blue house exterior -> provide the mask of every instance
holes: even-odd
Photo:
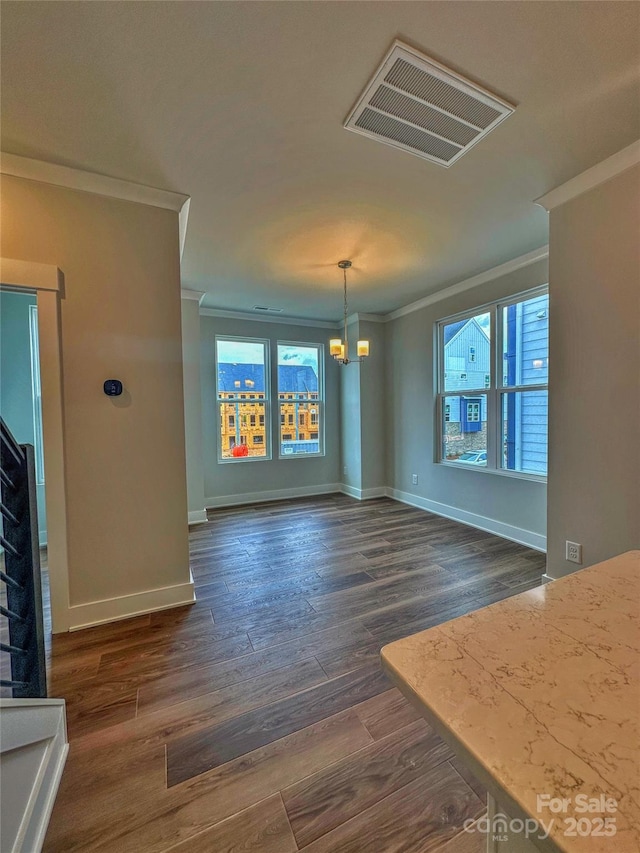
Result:
[[[547,294],[507,307],[504,334],[504,384],[523,386],[545,384],[548,380],[549,299]],[[504,407],[505,435],[505,460],[507,468],[530,473],[547,474],[547,447],[548,391],[539,390],[520,394],[506,394]]]
[[[490,380],[490,341],[486,333],[475,318],[445,325],[444,330],[444,342],[446,387],[448,391],[462,391],[468,388],[487,388]],[[487,416],[485,395],[469,394],[471,395],[449,397],[445,409],[445,419],[447,423],[460,425],[460,435],[485,432]],[[478,447],[475,442],[472,449],[487,449]],[[471,449],[468,442],[463,449]]]

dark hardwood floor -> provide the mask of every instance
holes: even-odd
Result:
[[[84,850],[124,853],[249,853],[401,853],[481,853],[485,836],[462,832],[464,820],[481,817],[485,808],[483,789],[380,671],[379,650],[384,644],[538,585],[545,567],[543,554],[388,499],[360,503],[340,494],[210,512],[209,523],[191,529],[191,561],[199,601],[194,605],[52,638],[50,653],[49,694],[67,699],[70,753],[45,844],[48,853]]]

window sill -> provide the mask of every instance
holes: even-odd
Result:
[[[453,462],[439,461],[438,464],[449,469],[471,471],[500,476],[512,479],[526,480],[541,483],[546,485],[547,481],[547,475],[529,473],[472,465],[464,465]]]
[[[243,457],[227,458],[218,458],[218,464],[233,464],[249,462],[260,462],[271,461],[272,457],[270,456],[241,456]]]
[[[322,453],[307,453],[279,455],[277,458],[280,461],[299,459],[320,458],[326,455],[323,451]]]

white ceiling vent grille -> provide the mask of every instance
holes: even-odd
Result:
[[[396,41],[365,90],[345,123],[345,128],[447,167],[451,165],[516,109],[511,105],[402,43]]]

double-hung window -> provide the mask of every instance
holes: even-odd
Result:
[[[324,429],[323,420],[324,392],[323,373],[323,345],[279,342],[277,348],[278,375],[277,393],[280,410],[280,432],[279,457],[286,458],[319,455],[324,453],[323,440]]]
[[[268,431],[269,417],[269,375],[268,340],[226,337],[216,337],[216,356],[217,404],[220,410],[219,461],[237,461],[245,459],[270,459],[270,443]]]
[[[500,301],[469,312],[441,320],[437,325],[438,373],[437,385],[438,429],[437,461],[462,467],[507,472],[522,476],[545,476],[547,472],[548,354],[549,303],[547,288],[539,288],[508,300]]]

